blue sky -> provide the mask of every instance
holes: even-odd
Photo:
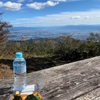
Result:
[[[4,12],[2,16],[3,20],[4,20],[11,23],[14,26],[20,27],[21,26],[27,27],[48,26],[55,26],[72,25],[100,25],[100,0],[0,0],[0,12]]]

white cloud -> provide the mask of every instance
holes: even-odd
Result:
[[[100,15],[97,15],[96,18],[100,18]]]
[[[35,2],[33,3],[25,5],[30,8],[32,8],[38,10],[39,10],[45,7],[45,3],[41,3]]]
[[[84,16],[84,19],[88,19],[92,17],[91,16]]]
[[[3,7],[3,2],[0,2],[0,7]]]
[[[17,3],[8,1],[8,2],[5,3],[1,2],[0,3],[0,7],[2,7],[6,9],[6,10],[17,11],[21,9],[22,4],[21,3]]]
[[[71,19],[80,19],[82,17],[80,16],[71,16]]]
[[[28,4],[26,6],[33,9],[39,10],[44,8],[48,6],[54,6],[60,3],[56,2],[48,1],[46,2],[36,2]]]
[[[61,2],[71,2],[80,1],[82,0],[52,0],[50,1]]]
[[[0,7],[3,7],[7,10],[17,11],[21,9],[22,4],[21,3],[25,1],[32,2],[34,3],[32,3],[26,4],[27,7],[30,8],[38,10],[45,8],[45,7],[54,6],[58,5],[60,2],[67,2],[80,1],[78,0],[47,0],[47,2],[33,2],[33,0],[17,0],[17,4],[16,2],[12,2],[10,1],[3,3],[4,2],[0,1]]]
[[[45,6],[55,6],[56,5],[60,3],[58,2],[47,1],[45,4]]]
[[[21,9],[22,4],[13,2],[7,1],[9,2],[4,3],[3,6],[4,7],[8,10],[17,11]]]
[[[33,2],[33,0],[17,0],[17,2],[21,2],[20,3],[25,1],[29,2]]]
[[[35,2],[28,4],[26,4],[27,7],[38,10],[42,9],[49,6],[55,6],[59,4],[61,2],[68,2],[81,1],[79,0],[49,0],[46,2]]]
[[[18,20],[11,22],[15,25],[13,26],[31,26],[29,27],[36,26],[54,26],[69,25],[76,25],[85,24],[92,25],[99,24],[100,26],[100,10],[91,10],[93,11],[88,11],[72,12],[63,12],[58,14],[54,14],[43,16],[39,16],[31,18],[27,18],[17,19]],[[28,24],[25,24],[26,23]]]

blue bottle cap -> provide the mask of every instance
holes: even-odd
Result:
[[[16,52],[16,57],[19,58],[23,56],[22,52]]]

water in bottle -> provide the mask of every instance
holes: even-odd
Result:
[[[13,62],[13,66],[14,76],[14,84],[13,88],[14,86],[13,90],[16,90],[21,91],[25,88],[26,84],[26,62],[24,58],[23,59],[23,54],[21,52],[17,52],[16,55],[16,57]]]

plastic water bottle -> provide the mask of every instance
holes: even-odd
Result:
[[[14,84],[13,88],[14,86],[13,90],[16,90],[21,91],[25,88],[26,84],[26,62],[24,58],[23,59],[23,54],[21,52],[17,52],[16,55],[16,57],[13,62],[13,66],[14,78]]]

